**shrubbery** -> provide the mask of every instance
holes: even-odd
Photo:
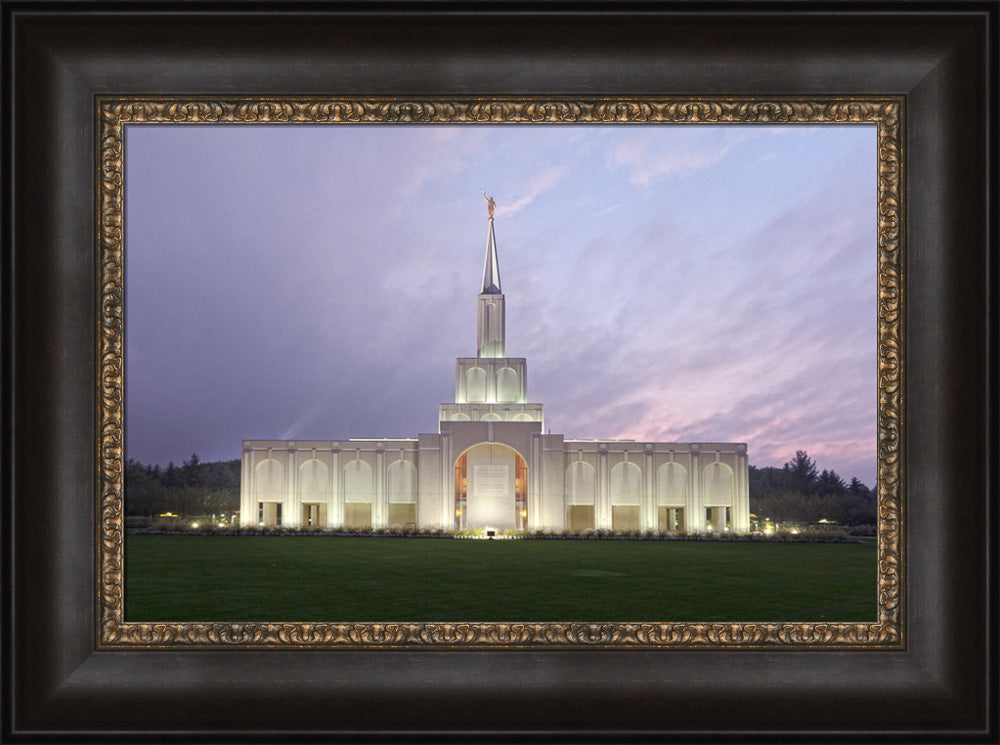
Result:
[[[442,529],[419,529],[412,526],[400,526],[384,528],[326,527],[313,526],[297,527],[252,525],[243,527],[225,526],[209,521],[199,523],[195,528],[192,522],[175,518],[127,519],[126,527],[138,533],[255,536],[311,536],[447,538],[486,538],[482,530],[447,531]],[[540,530],[511,533],[504,536],[527,540],[597,540],[739,542],[842,542],[854,540],[841,529],[832,528],[798,531],[781,530],[772,535],[699,532],[675,533],[661,533],[651,530],[641,531],[637,530],[615,531],[608,529],[577,531],[560,531]]]

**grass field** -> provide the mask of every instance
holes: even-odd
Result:
[[[843,621],[874,621],[876,612],[876,553],[873,541],[862,544],[750,543],[658,541],[483,541],[430,539],[163,535],[130,534],[125,541],[125,621]]]

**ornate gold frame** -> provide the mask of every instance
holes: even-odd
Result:
[[[905,568],[902,561],[904,533],[902,446],[903,420],[903,257],[904,97],[837,97],[748,99],[735,97],[551,98],[455,97],[417,100],[382,97],[333,98],[165,97],[97,97],[97,249],[98,325],[97,332],[99,449],[95,456],[98,481],[97,570],[97,646],[104,649],[203,647],[374,649],[427,648],[554,648],[674,649],[709,648],[900,649],[906,647],[903,620]],[[123,583],[124,504],[123,499],[123,279],[124,127],[128,124],[291,124],[302,123],[341,125],[409,122],[451,124],[700,124],[875,124],[878,138],[878,392],[878,534],[877,621],[853,623],[492,623],[424,622],[418,623],[174,622],[124,622]]]

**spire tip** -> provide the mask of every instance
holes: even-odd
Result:
[[[485,190],[481,188],[481,192],[483,193],[484,199],[487,204],[489,216],[489,220],[493,221],[494,217],[494,213],[496,206],[495,200],[490,196],[486,194]]]

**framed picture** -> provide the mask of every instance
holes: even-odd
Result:
[[[324,646],[561,644],[687,647],[711,644],[887,647],[904,642],[899,616],[899,473],[891,446],[882,453],[881,542],[784,550],[745,575],[767,549],[737,545],[717,588],[698,567],[727,549],[662,544],[661,538],[767,540],[775,525],[749,510],[748,438],[755,466],[779,467],[805,447],[835,463],[811,477],[851,494],[835,471],[861,473],[856,506],[874,529],[880,506],[866,485],[876,483],[876,428],[899,430],[894,350],[901,330],[894,293],[876,294],[899,285],[899,101],[457,100],[404,103],[391,100],[196,101],[101,98],[103,306],[123,295],[126,338],[113,322],[105,328],[106,390],[121,391],[119,350],[126,349],[125,397],[102,400],[102,431],[115,431],[124,402],[125,459],[136,480],[123,486],[127,509],[156,496],[138,480],[177,477],[135,462],[180,462],[191,449],[242,457],[233,507],[240,529],[211,519],[212,506],[160,521],[165,529],[222,532],[233,540],[131,537],[124,580],[107,584],[106,644],[191,644],[193,629],[164,621],[218,621],[201,643],[282,644],[271,622],[313,621],[288,638]],[[381,540],[380,566],[398,549],[435,581],[381,572],[346,580],[329,541],[298,541],[292,557],[263,558],[239,572],[226,565],[241,544],[276,544],[247,532],[488,536],[547,541],[547,546],[505,543],[486,559],[481,545],[435,545]],[[438,424],[427,416],[434,398],[448,398],[453,354],[477,293],[479,328],[496,308],[506,317],[493,338],[457,362],[454,403],[441,403]],[[550,540],[602,536],[644,540],[642,569],[618,566],[608,546],[581,570],[582,550]],[[120,485],[113,478],[102,486],[108,539],[122,531]],[[189,571],[151,549],[177,542],[221,554],[205,554]],[[469,179],[486,174],[511,195],[507,205],[467,187]],[[821,540],[825,512],[779,540]],[[119,543],[102,553],[103,577],[117,576],[124,551]],[[324,571],[313,580],[290,568],[315,551]],[[681,566],[693,566],[697,593],[670,586]],[[258,569],[281,565],[290,576],[255,588]],[[568,432],[616,432],[611,440],[552,435],[552,423]],[[856,579],[825,577],[826,567],[856,565]],[[797,604],[785,600],[808,587],[824,601]],[[470,564],[466,572],[444,575],[438,564]],[[722,600],[737,585],[749,602]],[[101,473],[121,473],[121,462],[107,462]],[[370,597],[373,585],[397,610]],[[454,633],[454,618],[474,633]]]
[[[983,35],[990,14],[723,13],[631,12],[596,7],[525,14],[503,10],[423,14],[330,6],[317,13],[281,13],[272,14],[11,12],[6,27],[14,43],[11,96],[13,231],[10,236],[11,486],[11,716],[11,734],[111,732],[197,738],[410,736],[446,732],[604,737],[819,733],[868,738],[933,731],[985,737],[995,724],[986,704],[989,581],[985,561],[992,542],[985,463],[995,425],[976,415],[987,402],[987,242],[986,77],[980,64],[996,41]],[[416,127],[512,125],[643,127],[868,124],[875,132],[877,207],[878,616],[871,622],[748,623],[482,623],[443,619],[403,623],[369,623],[359,619],[306,622],[131,622],[123,616],[124,328],[126,127],[349,125],[367,123]],[[603,33],[608,21],[629,40],[628,52]],[[749,23],[760,31],[752,40],[740,32]],[[268,43],[277,27],[288,43]]]

